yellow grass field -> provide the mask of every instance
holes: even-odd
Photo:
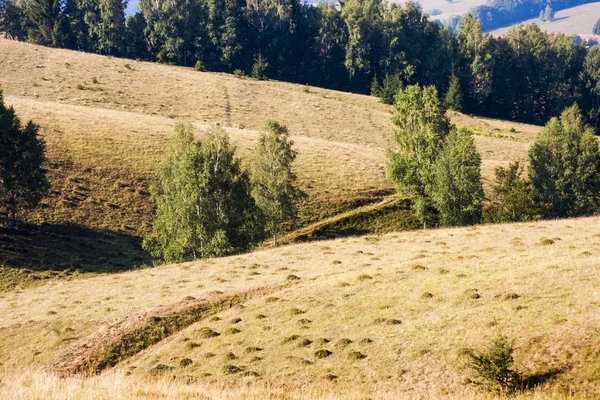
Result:
[[[295,391],[316,390],[314,398],[345,398],[344,393],[377,398],[460,398],[476,396],[480,390],[463,382],[473,375],[461,354],[469,348],[480,348],[499,333],[515,340],[517,368],[526,376],[539,379],[538,393],[597,397],[600,366],[599,270],[600,238],[599,217],[571,220],[395,233],[287,246],[238,256],[174,265],[81,280],[51,282],[42,287],[3,293],[0,305],[0,361],[4,374],[0,388],[1,398],[31,398],[38,380],[49,380],[55,397],[81,384],[88,391],[118,390],[132,398],[160,398],[160,390],[208,393],[216,387],[226,388],[224,398],[234,398],[240,384],[265,394],[285,387]],[[57,380],[34,371],[42,369],[67,372],[93,364],[115,353],[132,329],[143,329],[177,315],[182,316],[198,304],[208,304],[222,298],[234,299],[165,334],[155,343],[138,349],[111,367],[100,368],[107,377],[84,382]],[[15,386],[9,378],[16,369],[28,384]],[[98,379],[115,379],[110,389],[102,389]],[[325,359],[314,356],[319,349],[332,352]],[[142,388],[139,384],[151,378],[147,396]],[[335,394],[326,396],[330,384]]]
[[[27,218],[32,225],[12,236],[0,230],[0,399],[367,399],[436,398],[463,399],[496,398],[495,394],[467,382],[474,377],[465,356],[470,349],[480,349],[500,334],[515,341],[516,367],[530,388],[515,397],[527,399],[600,397],[600,263],[600,217],[449,229],[390,232],[412,226],[406,200],[396,196],[384,173],[393,109],[375,98],[279,82],[259,82],[222,74],[197,72],[191,69],[46,48],[0,39],[0,84],[6,100],[24,120],[34,119],[47,143],[52,191],[40,209]],[[175,123],[192,123],[199,138],[217,123],[225,127],[247,167],[261,128],[269,118],[287,124],[298,151],[297,172],[301,187],[310,196],[301,206],[300,223],[283,238],[288,245],[230,257],[151,267],[151,259],[140,249],[140,237],[150,229],[153,214],[148,189],[158,164],[165,158]],[[448,112],[454,124],[475,129],[475,142],[481,154],[484,185],[489,187],[495,167],[526,159],[527,149],[540,127]],[[334,236],[336,240],[311,241]]]

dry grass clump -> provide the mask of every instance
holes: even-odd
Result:
[[[326,349],[319,349],[321,350],[317,350],[314,354],[315,358],[320,359],[326,358],[332,355],[333,353],[330,351]]]
[[[208,327],[203,327],[198,330],[198,336],[202,338],[209,338],[216,337],[220,335],[221,334]]]

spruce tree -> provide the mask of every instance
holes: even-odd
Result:
[[[154,256],[169,262],[181,261],[206,257],[224,255],[246,250],[262,238],[262,218],[252,196],[249,176],[240,166],[224,130],[216,128],[208,132],[202,141],[195,143],[191,127],[179,124],[176,128],[176,132],[171,144],[169,156],[159,170],[158,179],[152,190],[152,197],[156,206],[156,216],[152,234],[144,239],[144,247]]]
[[[47,46],[59,47],[62,43],[64,33],[65,23],[64,13],[65,7],[64,0],[27,0],[24,4],[25,14],[29,22],[28,37],[30,41]]]
[[[46,194],[49,186],[46,175],[47,171],[44,167],[45,161],[45,142],[38,137],[38,126],[30,121],[26,125],[22,126],[12,107],[6,107],[1,90],[0,92],[0,207],[5,223],[9,230],[13,230],[19,217],[23,210],[34,208]]]
[[[255,60],[255,61],[252,67],[252,77],[257,80],[264,80],[268,79],[267,71],[269,67],[269,64],[265,58],[259,53]]]
[[[449,83],[449,87],[444,98],[444,104],[445,108],[459,112],[462,111],[462,93],[460,87],[460,82],[457,76],[453,72],[450,78]]]
[[[278,233],[282,223],[295,219],[297,215],[296,201],[303,195],[296,185],[297,178],[293,171],[293,163],[296,157],[296,153],[286,127],[274,121],[268,121],[264,132],[261,133],[256,151],[254,167],[252,171],[252,184],[254,197],[265,218],[266,227],[272,234],[274,246],[277,246]]]
[[[481,222],[482,214],[482,203],[484,195],[480,171],[481,158],[476,148],[469,130],[464,128],[451,132],[448,136],[440,153],[436,160],[432,170],[432,179],[427,191],[434,206],[438,211],[441,225],[450,226],[459,226],[475,224]]]

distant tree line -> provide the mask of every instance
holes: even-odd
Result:
[[[514,27],[505,38],[494,38],[484,32],[486,26],[476,17],[468,15],[461,19],[454,34],[429,19],[416,3],[390,4],[381,0],[344,0],[339,6],[325,2],[310,6],[297,0],[140,0],[140,12],[125,19],[123,0],[0,0],[0,29],[7,37],[48,45],[98,53],[195,67],[199,70],[235,72],[261,79],[276,79],[360,93],[372,92],[391,104],[397,89],[415,84],[435,86],[440,94],[445,94],[456,78],[463,100],[461,111],[523,122],[544,123],[574,102],[578,103],[587,121],[597,128],[599,123],[598,84],[597,69],[589,68],[597,62],[598,53],[589,51],[565,35],[548,36],[534,25]],[[507,2],[494,4],[503,9],[518,7]],[[563,3],[554,1],[552,7],[559,10]],[[487,17],[481,13],[475,14],[485,22]]]

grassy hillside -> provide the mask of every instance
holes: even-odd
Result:
[[[296,165],[301,187],[309,196],[300,208],[300,219],[295,228],[304,229],[288,238],[328,237],[360,232],[383,232],[411,227],[410,218],[395,216],[406,212],[385,206],[390,203],[407,204],[400,199],[392,199],[393,189],[384,176],[385,150],[389,143],[391,107],[381,104],[376,98],[278,82],[259,82],[224,74],[202,73],[186,68],[127,60],[43,47],[0,39],[0,84],[8,104],[12,105],[23,120],[32,119],[41,126],[41,133],[47,142],[52,190],[40,209],[29,216],[27,221],[34,224],[13,236],[0,231],[0,291],[45,282],[47,277],[72,278],[92,273],[113,272],[149,265],[152,260],[140,249],[141,237],[151,228],[152,212],[148,189],[158,164],[165,158],[174,124],[180,121],[193,123],[199,137],[216,122],[226,127],[246,166],[261,128],[269,118],[287,124],[299,154]],[[486,184],[491,179],[494,167],[525,157],[528,144],[538,127],[450,113],[455,124],[474,127],[480,135],[475,139],[483,157],[482,173]],[[364,207],[378,215],[388,224],[366,222]],[[322,228],[327,225],[327,234],[312,232],[310,227]],[[331,218],[338,222],[328,226]]]
[[[101,372],[100,377],[89,381],[69,380],[45,386],[48,396],[82,385],[95,393],[120,389],[124,397],[162,398],[159,394],[166,390],[174,398],[190,392],[209,394],[220,388],[223,398],[235,398],[242,385],[261,398],[268,391],[294,393],[326,398],[327,390],[352,398],[447,397],[460,398],[476,396],[479,390],[463,383],[473,376],[462,355],[466,349],[480,348],[499,333],[516,340],[516,366],[526,378],[541,385],[537,390],[540,397],[572,393],[594,397],[600,393],[599,285],[600,218],[584,219],[406,232],[300,244],[245,255],[161,267],[73,281],[53,281],[42,287],[4,293],[0,305],[0,362],[4,371],[0,391],[3,398],[17,398],[14,393],[32,394],[36,386],[54,379],[31,371],[48,368],[68,376],[74,373]],[[17,388],[10,377],[16,371],[24,373],[14,382],[30,382]],[[109,378],[112,384],[100,389]]]
[[[569,35],[582,34],[592,34],[593,26],[600,17],[600,2],[596,2],[573,7],[555,12],[555,20],[548,22],[543,22],[536,18],[522,22],[523,24],[534,23],[538,24],[543,31],[562,33]],[[501,35],[506,33],[512,27],[505,27],[492,32],[493,35]]]

